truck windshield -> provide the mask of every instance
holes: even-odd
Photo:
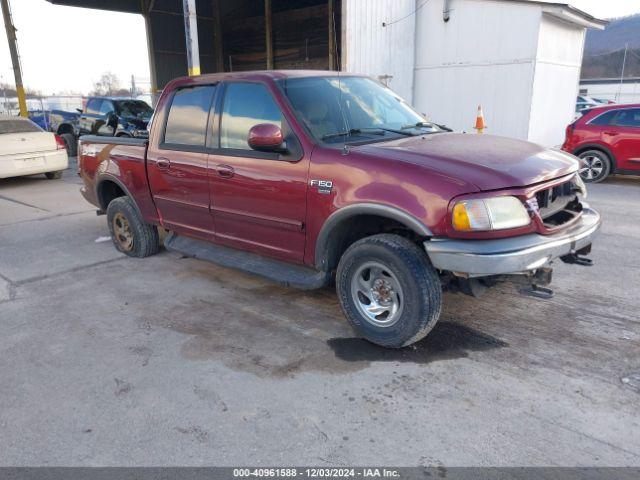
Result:
[[[401,98],[389,89],[369,78],[350,76],[290,78],[279,81],[282,87],[300,121],[305,124],[309,131],[317,140],[329,143],[376,141],[410,135],[429,133],[442,131],[439,127],[426,121],[424,117],[416,112]]]
[[[143,101],[137,100],[131,100],[127,101],[121,101],[117,102],[117,106],[120,115],[127,117],[146,118],[152,117],[153,110],[148,104]]]

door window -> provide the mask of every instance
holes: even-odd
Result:
[[[593,120],[588,123],[594,125],[603,126],[612,125],[614,119],[619,112],[615,110],[611,110],[600,115],[593,119]]]
[[[175,93],[169,111],[166,124],[163,143],[177,145],[201,147],[205,147],[206,132],[209,112],[215,91],[215,86],[207,85],[179,89]]]
[[[104,116],[115,111],[114,108],[113,102],[107,100],[103,100],[101,105],[100,107],[99,114]]]
[[[89,114],[97,115],[100,109],[102,101],[101,99],[91,99],[87,101],[86,109],[86,113]]]
[[[619,126],[632,127],[640,127],[640,109],[627,109],[618,111],[618,115],[615,120],[615,125]]]
[[[247,142],[249,130],[255,125],[263,123],[270,123],[282,128],[282,113],[269,92],[264,85],[255,83],[229,83],[226,88],[220,130],[220,148],[251,150]]]

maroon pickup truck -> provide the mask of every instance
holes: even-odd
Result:
[[[479,295],[499,281],[516,281],[522,293],[542,297],[550,297],[551,265],[555,259],[588,267],[592,240],[600,227],[600,215],[585,204],[586,191],[574,156],[518,140],[482,135],[453,133],[429,121],[391,91],[368,77],[330,72],[274,71],[220,74],[176,79],[165,88],[153,117],[148,140],[84,136],[80,140],[79,173],[84,181],[83,196],[105,214],[116,249],[132,257],[146,257],[160,249],[159,227],[169,232],[163,243],[167,249],[267,277],[283,284],[305,289],[320,288],[333,281],[345,316],[358,334],[372,342],[389,347],[402,347],[423,338],[434,326],[441,312],[443,290]]]

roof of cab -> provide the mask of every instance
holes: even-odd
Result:
[[[171,81],[169,85],[177,84],[194,83],[198,84],[212,82],[234,79],[235,80],[250,80],[259,81],[270,80],[274,81],[286,78],[316,77],[323,76],[365,76],[365,75],[326,70],[265,70],[263,71],[249,71],[227,72],[214,73],[188,77],[187,76],[179,77]]]

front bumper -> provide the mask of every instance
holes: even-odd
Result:
[[[600,215],[595,211],[585,206],[579,222],[559,234],[549,235],[532,234],[510,238],[491,240],[466,240],[434,239],[423,242],[433,266],[437,269],[466,274],[473,277],[493,275],[523,273],[547,266],[556,258],[576,252],[591,244],[601,225]]]

